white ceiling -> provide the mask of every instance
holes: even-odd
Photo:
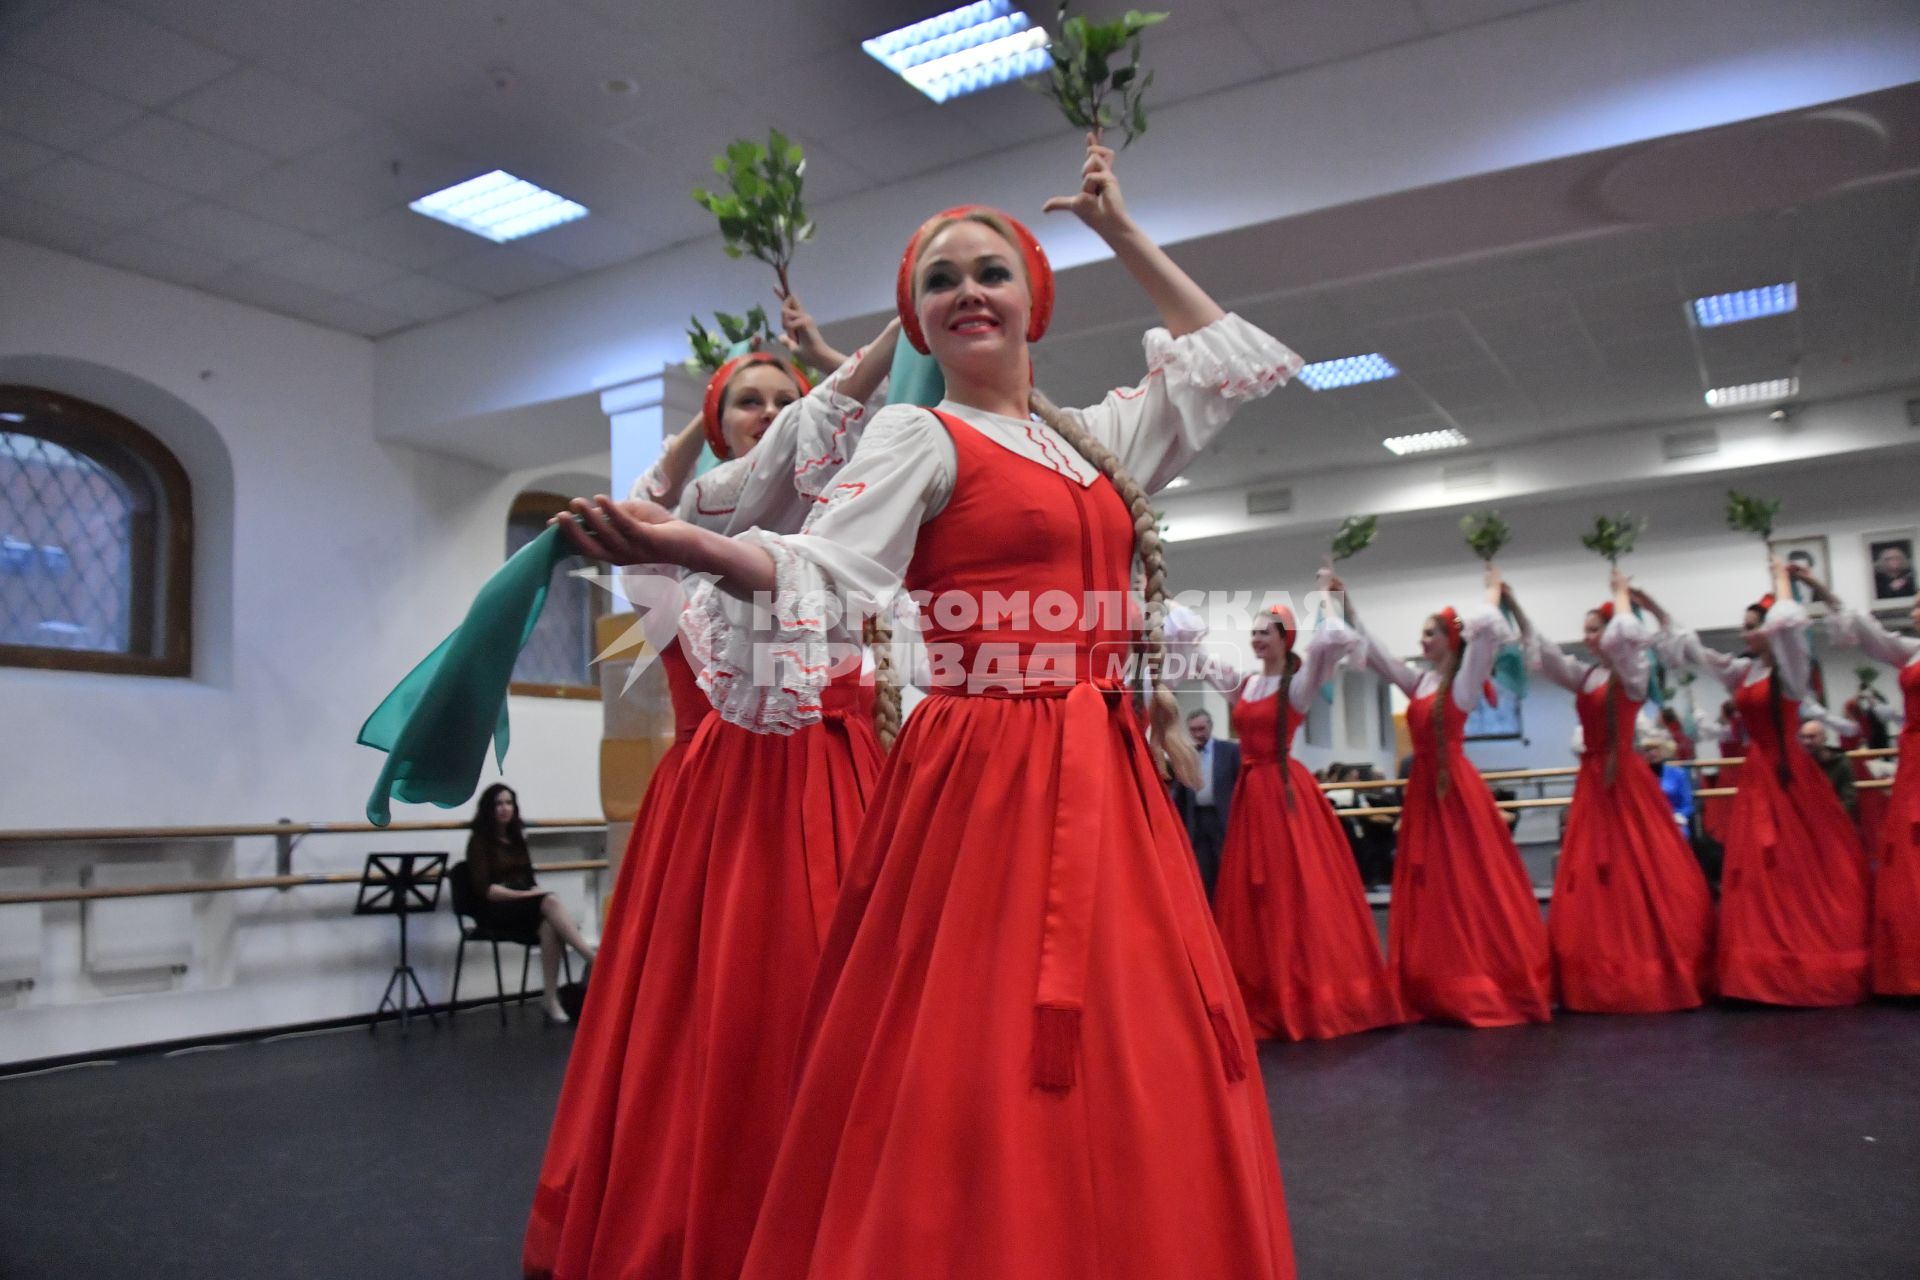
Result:
[[[808,197],[816,205],[1058,131],[1058,116],[1039,95],[1012,85],[935,107],[859,50],[857,41],[927,15],[941,0],[708,0],[696,7],[614,0],[15,0],[0,3],[0,233],[365,336],[381,336],[626,261],[712,230],[688,194],[728,140],[779,124],[809,148]],[[1558,2],[1554,0],[1177,0],[1176,21],[1150,36],[1155,102],[1162,105]],[[410,199],[498,166],[587,204],[591,217],[511,245],[496,246],[410,212]]]

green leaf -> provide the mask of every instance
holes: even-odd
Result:
[[[1461,529],[1467,544],[1481,560],[1491,562],[1511,540],[1512,530],[1495,509],[1466,515],[1461,521]]]
[[[1763,498],[1729,490],[1726,517],[1729,527],[1735,531],[1756,534],[1764,540],[1771,537],[1775,519],[1782,505],[1780,500]]]
[[[1124,132],[1123,147],[1145,130],[1147,119],[1142,93],[1153,77],[1140,64],[1140,32],[1165,20],[1166,13],[1148,13],[1132,10],[1112,22],[1096,23],[1083,16],[1070,15],[1068,2],[1059,8],[1058,34],[1049,48],[1051,64],[1044,89],[1070,124],[1082,129],[1119,127]],[[1131,54],[1126,66],[1116,66],[1117,55],[1126,50]]]
[[[1112,86],[1116,89],[1122,89],[1133,81],[1138,67],[1130,65],[1117,69],[1112,76]]]
[[[1332,541],[1331,548],[1332,557],[1336,562],[1352,557],[1371,545],[1376,535],[1378,521],[1375,515],[1346,517]]]

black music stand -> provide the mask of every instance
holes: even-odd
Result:
[[[409,1029],[410,1008],[409,989],[419,998],[413,1003],[425,1012],[437,1029],[437,1017],[409,961],[407,919],[412,914],[435,912],[447,868],[448,853],[369,853],[361,880],[354,915],[394,915],[399,927],[399,959],[379,1005],[369,1024],[370,1033],[376,1032],[381,1016],[391,1004],[398,1017],[403,1034]]]

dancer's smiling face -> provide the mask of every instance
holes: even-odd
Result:
[[[1422,656],[1435,670],[1443,670],[1450,662],[1451,646],[1446,626],[1437,615],[1427,618],[1421,631],[1421,646]]]
[[[1744,615],[1742,636],[1745,648],[1749,654],[1759,655],[1768,651],[1768,639],[1762,628],[1766,615],[1758,608],[1748,608]]]
[[[915,312],[933,355],[943,367],[982,370],[1007,362],[1013,354],[1020,354],[1024,364],[1025,337],[1032,301],[1019,251],[1005,236],[988,224],[964,217],[945,226],[927,239],[914,270]]]
[[[756,363],[744,367],[731,378],[725,391],[721,413],[721,428],[732,458],[742,457],[756,445],[782,409],[800,398],[799,389],[792,376],[776,365]]]
[[[1599,643],[1606,625],[1605,620],[1597,610],[1586,613],[1583,637],[1584,642],[1589,651],[1597,656],[1599,655]]]

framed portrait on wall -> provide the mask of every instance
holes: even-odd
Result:
[[[1909,609],[1920,594],[1916,584],[1916,542],[1920,540],[1920,530],[1909,528],[1864,534],[1862,539],[1869,566],[1869,598],[1873,610]]]
[[[1797,565],[1822,582],[1832,585],[1831,564],[1827,538],[1823,535],[1808,537],[1772,540],[1768,543],[1770,552],[1791,570]],[[1795,582],[1793,586],[1795,600],[1807,608],[1809,613],[1819,615],[1825,613],[1825,607],[1817,602],[1805,585]]]

